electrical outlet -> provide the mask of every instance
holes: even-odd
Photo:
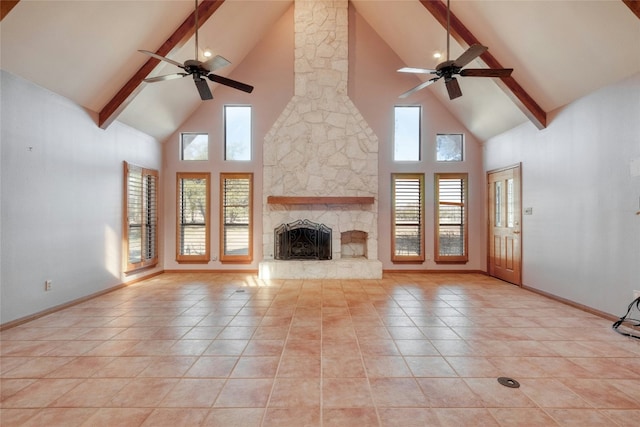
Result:
[[[634,290],[633,293],[633,298],[634,300],[638,298],[640,298],[640,290]]]
[[[211,261],[217,261],[217,255],[216,257],[215,255],[211,257]]]
[[[45,283],[45,291],[49,291],[52,290],[52,280],[46,280]]]

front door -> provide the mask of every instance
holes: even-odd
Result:
[[[521,167],[518,165],[513,167],[488,172],[488,210],[489,223],[488,262],[488,271],[490,275],[514,284],[521,286],[521,210]]]

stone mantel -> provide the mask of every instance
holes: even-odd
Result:
[[[267,204],[294,205],[330,204],[373,204],[376,199],[373,197],[363,197],[341,196],[331,196],[327,197],[315,196],[267,196]]]

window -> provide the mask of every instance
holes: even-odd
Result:
[[[394,161],[418,161],[421,159],[420,146],[421,126],[420,122],[421,114],[421,106],[395,106],[394,131]]]
[[[124,211],[125,223],[123,229],[124,235],[123,239],[125,247],[124,254],[124,272],[130,272],[142,268],[146,268],[156,265],[158,261],[157,240],[158,226],[157,215],[158,171],[146,169],[124,162]]]
[[[220,262],[243,262],[247,263],[252,261],[252,195],[253,173],[223,173],[220,180],[221,184],[221,251]]]
[[[224,106],[224,112],[225,134],[225,160],[244,161],[251,160],[251,116],[252,112],[250,106]]]
[[[464,263],[468,261],[467,214],[467,174],[441,173],[443,174],[435,174],[435,198],[436,202],[435,221],[436,225],[435,240],[435,262],[441,262]]]
[[[210,258],[209,221],[210,173],[177,173],[177,238],[176,247],[177,251],[176,260],[182,262],[207,263]]]
[[[424,257],[424,174],[392,174],[392,262],[424,262]]]
[[[463,161],[463,134],[438,134],[436,138],[436,160],[445,162],[454,161]]]
[[[208,160],[208,134],[204,133],[181,133],[181,160],[187,161]]]

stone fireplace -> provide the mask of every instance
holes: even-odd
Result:
[[[294,52],[294,95],[265,137],[263,153],[263,250],[264,258],[259,267],[261,278],[382,278],[382,264],[378,259],[377,202],[378,180],[378,139],[348,96],[348,0],[294,0],[295,47]],[[291,261],[276,259],[274,230],[281,225],[304,220],[322,224],[332,230],[330,260],[313,260]],[[347,253],[343,252],[343,233],[353,233],[355,230],[362,234],[348,234]]]

